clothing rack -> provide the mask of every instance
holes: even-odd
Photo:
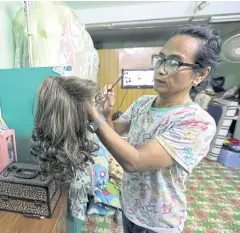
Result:
[[[31,37],[32,35],[31,31],[30,18],[31,17],[30,13],[30,9],[31,5],[30,1],[24,1],[24,8],[26,19],[27,24],[28,40],[28,49],[29,63],[29,67],[32,67],[33,66],[33,62],[32,47],[32,41]]]

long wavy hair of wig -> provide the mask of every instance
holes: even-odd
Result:
[[[30,152],[38,160],[42,170],[53,176],[53,178],[61,183],[67,183],[72,181],[75,176],[77,169],[84,169],[87,162],[91,160],[92,153],[98,149],[98,145],[97,145],[87,137],[88,112],[87,111],[89,102],[95,97],[96,106],[101,106],[104,99],[104,97],[98,85],[94,82],[90,80],[82,79],[75,77],[61,77],[47,77],[40,86],[37,96],[37,107],[32,135],[30,143]]]

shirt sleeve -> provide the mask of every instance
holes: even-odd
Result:
[[[130,124],[131,122],[132,117],[133,113],[134,106],[135,102],[134,102],[120,117],[121,122],[124,122],[126,124]]]
[[[136,101],[132,103],[130,107],[120,116],[120,120],[125,123],[128,124],[130,124],[132,120],[134,114],[134,110],[137,108],[139,108],[139,106],[142,102],[142,101],[148,97],[149,96],[143,96],[139,97]]]
[[[158,135],[155,137],[158,141],[177,163],[181,165],[188,173],[191,173],[193,168],[206,156],[209,150],[211,142],[216,132],[216,125],[214,120],[210,116],[205,120],[203,120],[207,118],[195,116],[191,117],[184,118],[178,122],[172,125],[173,126],[160,135]]]

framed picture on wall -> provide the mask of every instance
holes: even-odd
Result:
[[[150,68],[139,68],[137,69],[123,69],[122,72],[122,87],[123,89],[127,88],[134,89],[152,88],[154,83],[154,69]]]

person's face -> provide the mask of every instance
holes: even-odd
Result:
[[[196,54],[199,48],[199,40],[193,37],[184,35],[178,35],[171,38],[165,45],[161,51],[159,55],[160,58],[170,60],[167,62],[165,62],[165,68],[164,66],[164,62],[158,67],[157,65],[154,72],[154,89],[157,93],[166,95],[170,94],[181,93],[179,92],[185,93],[189,92],[192,86],[200,83],[206,76],[209,71],[198,73],[194,73],[193,67],[187,66],[178,66],[179,63],[171,60],[179,61],[183,63],[194,64],[192,65],[199,68],[195,61]]]

